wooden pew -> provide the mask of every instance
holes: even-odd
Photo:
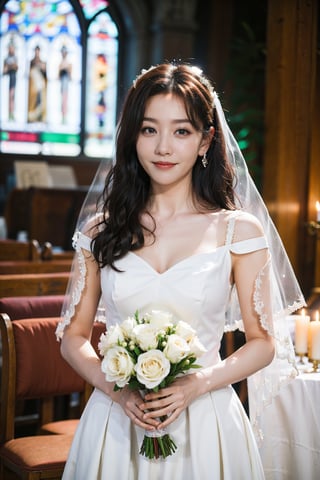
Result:
[[[70,271],[72,262],[71,259],[58,259],[60,260],[41,261],[37,262],[31,261],[25,261],[21,260],[13,261],[0,261],[0,275],[7,274],[19,274],[42,273],[49,273],[68,272]]]
[[[0,297],[21,296],[55,295],[59,295],[65,293],[70,276],[70,272],[62,272],[58,273],[47,273],[25,274],[6,274],[0,275]]]
[[[74,256],[74,250],[70,250],[66,251],[58,252],[53,252],[52,255],[52,260],[72,260]]]
[[[88,190],[88,187],[80,187],[74,188],[55,188],[33,187],[26,189],[13,189],[8,198],[5,209],[5,215],[8,233],[8,238],[16,238],[18,230],[23,230],[27,231],[29,238],[36,238],[41,243],[49,241],[54,245],[60,247],[65,250],[72,250],[71,241],[77,219]]]
[[[41,249],[38,240],[33,240],[25,242],[22,242],[14,240],[4,239],[0,239],[0,261],[18,260],[31,261],[36,261],[40,260],[41,256]]]
[[[45,242],[42,247],[41,257],[43,261],[61,260],[65,260],[63,261],[69,260],[71,264],[71,262],[74,256],[74,250],[62,250],[56,251],[53,247],[51,243],[52,242]]]

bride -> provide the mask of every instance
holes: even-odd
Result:
[[[189,65],[165,63],[149,69],[138,76],[128,93],[117,131],[115,163],[107,175],[98,211],[79,226],[74,238],[76,252],[73,281],[69,288],[63,320],[57,330],[63,356],[94,388],[75,435],[63,476],[63,480],[156,480],[263,479],[264,475],[255,435],[259,436],[259,416],[262,406],[261,394],[267,402],[280,385],[280,379],[295,376],[294,356],[289,334],[281,323],[289,310],[300,308],[304,301],[277,233],[248,173],[242,156],[227,125],[217,96],[210,82],[199,69]],[[99,301],[104,305],[107,330],[138,310],[143,313],[156,309],[168,311],[194,328],[207,351],[200,359],[201,369],[177,378],[170,386],[144,396],[126,387],[114,392],[114,384],[107,381],[101,369],[101,361],[90,344],[90,337]],[[151,461],[138,452],[145,432],[152,436],[163,430],[168,431],[178,448],[171,456]],[[222,361],[219,350],[224,330],[244,329],[246,344]],[[250,390],[250,421],[231,385],[248,377],[252,379]],[[286,285],[280,280],[285,272]]]

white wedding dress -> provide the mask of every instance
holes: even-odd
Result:
[[[178,447],[176,452],[170,457],[151,461],[138,453],[145,431],[134,425],[118,404],[112,402],[108,396],[96,389],[88,402],[75,435],[62,480],[259,480],[265,478],[255,438],[247,416],[233,388],[229,386],[203,395],[193,402],[167,430]],[[219,349],[225,326],[225,313],[231,292],[230,280],[231,264],[231,252],[242,254],[266,248],[266,239],[262,237],[232,243],[233,224],[230,220],[225,244],[208,253],[196,254],[179,262],[161,274],[135,253],[129,253],[115,264],[123,273],[104,267],[101,272],[102,295],[106,310],[107,326],[121,321],[138,309],[142,313],[156,309],[171,311],[175,317],[190,323],[208,351],[200,360],[203,366],[220,362]],[[77,249],[90,249],[90,239],[79,232],[77,239]]]

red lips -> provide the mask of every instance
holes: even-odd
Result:
[[[172,168],[176,165],[175,163],[167,162],[153,162],[153,163],[157,168],[162,169],[168,169]]]

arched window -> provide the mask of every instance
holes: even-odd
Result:
[[[114,132],[116,109],[117,89],[118,33],[114,23],[108,13],[104,11],[94,17],[89,26],[87,40],[86,82],[87,88],[85,106],[85,137],[84,150],[86,155],[95,157],[112,155],[112,141],[114,136]]]
[[[108,2],[104,0],[26,0],[22,2],[18,0],[0,1],[0,93],[1,97],[0,112],[0,153],[41,155],[77,156],[83,153],[87,156],[98,157],[110,154],[116,116],[118,53],[118,30],[108,11]]]

